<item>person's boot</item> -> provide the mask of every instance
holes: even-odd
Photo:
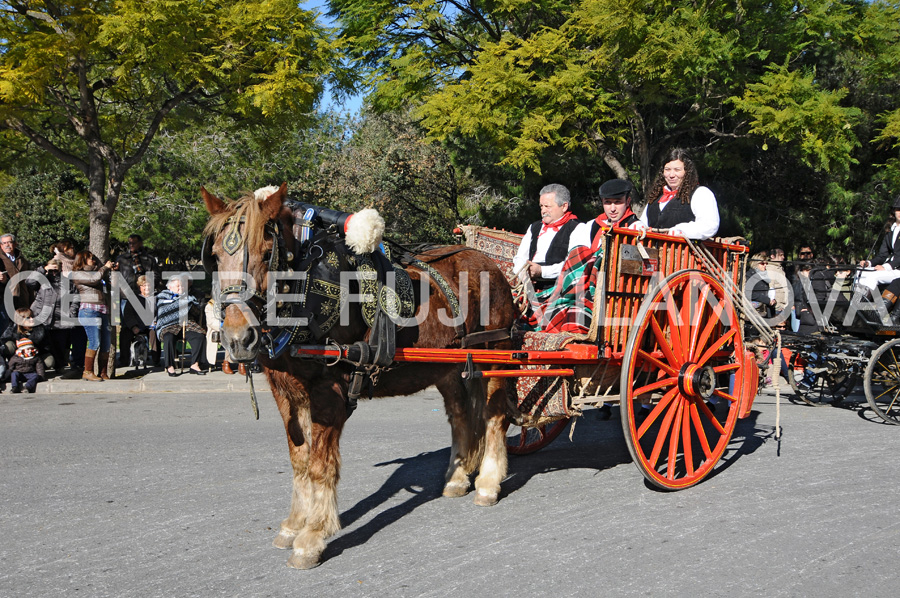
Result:
[[[890,326],[900,326],[900,304],[898,304],[898,297],[890,291],[886,290],[882,294],[882,299],[884,303],[884,306],[889,316],[889,320],[886,324]]]
[[[85,353],[84,366],[84,371],[82,375],[82,379],[92,381],[102,381],[102,378],[94,374],[93,370],[97,352],[97,350],[87,349]]]
[[[240,375],[245,376],[247,375],[247,368],[246,364],[242,363],[239,363],[238,372]]]
[[[106,352],[102,352],[98,354],[99,364],[99,377],[103,380],[108,380],[110,379],[107,372],[108,369],[109,353],[108,351]]]
[[[231,365],[227,360],[222,363],[221,369],[223,373],[228,375],[232,375],[235,373],[231,366]]]

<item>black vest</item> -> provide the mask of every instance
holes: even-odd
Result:
[[[552,240],[543,261],[535,262],[541,265],[551,265],[564,261],[568,254],[568,247],[570,235],[579,223],[577,220],[570,220],[561,226]],[[531,225],[531,241],[529,253],[529,259],[532,261],[536,251],[538,238],[542,225],[542,221],[537,221]]]
[[[691,209],[690,203],[684,204],[676,198],[672,198],[664,210],[660,210],[659,203],[655,202],[651,204],[647,207],[647,216],[649,227],[654,228],[669,229],[679,224],[693,221],[696,218]]]

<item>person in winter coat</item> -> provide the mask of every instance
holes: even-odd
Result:
[[[809,263],[802,264],[798,271],[798,278],[794,285],[795,311],[800,322],[797,334],[809,334],[819,331],[826,323],[817,320],[816,311],[813,307],[813,301],[820,314],[824,312],[836,281],[836,270],[827,267],[826,259],[818,258]]]
[[[110,343],[109,273],[115,264],[109,261],[102,265],[97,257],[88,250],[79,252],[76,256],[71,277],[80,301],[78,315],[79,323],[84,327],[88,340],[82,379],[93,381],[109,380],[107,372]],[[94,361],[99,361],[99,375],[94,373]]]
[[[180,338],[191,346],[191,364],[189,370],[189,374],[202,375],[207,374],[200,363],[205,357],[205,345],[206,341],[205,330],[201,323],[202,313],[199,300],[188,293],[188,278],[184,276],[175,276],[170,279],[166,288],[156,296],[156,332],[163,344],[163,353],[164,365],[169,376],[178,376],[175,369],[176,351],[176,341]]]
[[[8,366],[11,376],[11,392],[16,393],[22,392],[23,387],[29,393],[35,393],[38,381],[44,378],[45,370],[43,361],[39,357],[33,344],[29,339],[23,338],[16,343],[16,353],[9,359]]]
[[[41,355],[46,367],[54,367],[55,363],[49,351],[47,337],[47,331],[44,325],[36,323],[30,309],[22,308],[15,311],[14,320],[0,336],[1,350],[6,357],[10,357],[16,353],[16,342],[23,338],[30,340]]]
[[[150,365],[158,365],[160,357],[159,341],[152,326],[155,312],[155,299],[149,282],[145,274],[137,277],[137,284],[140,292],[135,301],[126,302],[124,307],[119,338],[120,354],[119,367],[128,367],[131,363],[131,346],[136,337],[142,335],[146,337],[149,354]]]
[[[36,325],[42,325],[46,330],[46,350],[52,357],[56,371],[61,374],[68,363],[70,348],[75,337],[74,332],[77,326],[77,305],[73,303],[68,304],[68,312],[64,315],[62,311],[61,290],[61,265],[58,259],[53,258],[44,266],[45,281],[38,290],[30,309]]]

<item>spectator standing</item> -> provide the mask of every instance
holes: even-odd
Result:
[[[62,314],[61,287],[61,265],[58,259],[53,258],[45,265],[44,269],[46,280],[38,290],[30,309],[37,325],[43,325],[47,332],[47,348],[53,359],[57,373],[62,374],[69,361],[69,354],[73,339],[73,331],[76,327],[77,317],[77,305],[69,303],[69,313]]]
[[[161,275],[158,260],[148,252],[144,246],[142,237],[138,234],[133,234],[128,237],[128,250],[118,255],[116,259],[117,270],[133,293],[137,296],[141,295],[138,279],[143,276],[150,282],[154,290],[159,283]],[[134,336],[125,332],[127,328],[123,320],[121,324],[120,337],[124,334],[124,338],[119,338],[119,365],[126,368],[131,362],[131,342]],[[123,296],[120,309],[124,321],[126,310],[130,309],[133,315],[136,311],[133,306],[128,305],[129,301],[128,297]]]
[[[65,238],[56,242],[51,248],[54,255],[53,256],[60,264],[60,268],[62,276],[67,276],[73,271],[76,252],[74,242],[71,238]]]
[[[142,237],[137,234],[133,234],[128,237],[128,250],[118,255],[115,261],[118,267],[118,271],[135,294],[140,294],[138,279],[141,276],[147,276],[154,288],[160,284],[160,278],[161,274],[158,260],[144,247]]]
[[[832,288],[836,281],[836,271],[828,267],[826,259],[818,258],[809,263],[804,263],[800,265],[798,280],[794,283],[795,305],[795,312],[800,322],[797,332],[801,334],[810,334],[819,330],[826,322],[817,321],[816,313],[812,306],[814,302],[821,314],[823,312],[830,297]]]
[[[0,236],[0,283],[4,299],[7,291],[11,292],[15,308],[29,307],[33,298],[33,292],[32,287],[37,285],[31,281],[19,280],[17,284],[8,289],[8,285],[12,278],[21,272],[27,272],[31,270],[30,262],[19,251],[15,235],[8,233]],[[5,300],[3,306],[5,307]]]
[[[70,276],[73,270],[76,253],[74,241],[69,238],[63,238],[51,246],[55,259],[59,261],[61,274],[59,292],[61,301],[66,298],[67,307],[77,317],[79,306],[77,296],[72,295],[73,291],[70,282]],[[84,329],[76,319],[72,324],[69,335],[69,347],[64,348],[67,357],[71,352],[71,359],[72,377],[80,377],[84,369],[84,360],[87,343],[87,337]]]
[[[22,392],[23,387],[29,393],[34,393],[39,380],[44,378],[45,371],[43,362],[38,355],[33,343],[28,339],[22,339],[17,342],[15,354],[8,360],[8,367],[11,374],[11,392],[16,393]]]
[[[80,301],[78,316],[79,322],[84,329],[88,340],[85,354],[83,379],[93,381],[108,380],[108,362],[110,342],[109,293],[108,294],[109,274],[115,264],[111,260],[102,265],[97,257],[89,251],[85,250],[76,254],[72,275],[72,279]],[[99,376],[94,373],[94,362],[99,360]]]

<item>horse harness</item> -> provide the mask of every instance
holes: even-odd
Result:
[[[341,309],[348,299],[348,290],[341,282],[341,272],[356,270],[360,285],[361,309],[364,320],[370,331],[368,341],[358,341],[349,348],[346,361],[353,366],[346,400],[348,416],[355,410],[365,381],[374,386],[380,373],[394,367],[397,322],[413,316],[416,308],[412,283],[405,269],[391,261],[389,247],[366,254],[356,254],[344,244],[335,225],[320,217],[320,212],[333,213],[337,212],[298,202],[289,202],[294,217],[293,236],[300,245],[296,256],[288,251],[277,221],[271,220],[265,224],[265,235],[272,238],[272,249],[268,257],[268,272],[280,281],[269,285],[266,294],[248,286],[249,249],[240,229],[246,218],[233,216],[226,221],[227,230],[222,242],[222,250],[230,256],[243,249],[241,282],[222,288],[213,301],[216,315],[223,321],[227,305],[240,304],[247,305],[260,325],[262,339],[271,360],[281,356],[289,347],[323,340],[339,319]],[[459,300],[447,281],[430,265],[406,253],[401,261],[427,273],[446,297],[455,321],[460,316]],[[497,331],[484,331],[466,335],[464,324],[458,324],[455,331],[463,347],[495,340]],[[216,270],[216,261],[212,251],[214,239],[211,234],[203,241],[202,264],[209,274]],[[253,410],[258,420],[258,405],[252,380],[251,368],[247,368]],[[276,324],[268,323],[269,311],[275,306]],[[278,301],[280,291],[281,298],[300,300]],[[286,326],[279,325],[284,321],[292,322]],[[435,258],[441,259],[453,252]],[[394,285],[387,284],[393,278]]]

